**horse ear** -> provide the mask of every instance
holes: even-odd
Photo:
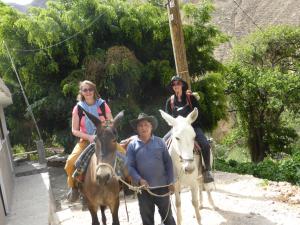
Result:
[[[176,122],[175,118],[170,115],[162,110],[160,110],[158,111],[162,114],[160,115],[164,118],[163,119],[169,124],[167,125],[174,126]]]
[[[122,110],[122,111],[118,113],[116,117],[114,118],[113,125],[114,128],[118,127],[122,118],[124,117],[124,110]]]
[[[101,126],[101,122],[97,117],[92,114],[88,112],[82,107],[79,105],[78,105],[86,115],[93,123],[95,126],[96,127],[100,126],[99,125]]]
[[[186,118],[187,118],[191,125],[197,118],[198,116],[198,109],[195,107],[193,111],[190,113],[189,114]]]

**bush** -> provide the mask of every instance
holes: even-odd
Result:
[[[24,146],[20,144],[16,145],[14,145],[13,148],[13,154],[18,154],[25,153],[26,152]]]
[[[270,157],[265,158],[265,160],[257,164],[251,163],[250,162],[240,163],[234,160],[229,160],[227,161],[223,159],[216,159],[215,162],[216,169],[219,170],[229,172],[233,172],[241,174],[248,174],[253,175],[259,178],[266,179],[274,181],[286,181],[295,184],[300,185],[300,152],[288,157],[281,160],[275,160]]]
[[[257,164],[255,168],[254,167],[253,175],[257,177],[275,181],[277,181],[281,180],[281,177],[278,176],[280,176],[277,163],[270,158],[266,158],[265,160]]]

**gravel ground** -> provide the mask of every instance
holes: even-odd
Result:
[[[213,199],[218,209],[213,210],[207,200],[205,192],[203,201],[204,207],[200,212],[202,220],[202,224],[209,225],[219,225],[223,224],[236,225],[271,225],[275,224],[296,225],[300,225],[300,187],[293,186],[285,182],[267,182],[249,175],[242,175],[220,172],[214,172],[216,183],[216,190],[212,192]],[[91,219],[88,211],[82,211],[80,201],[70,205],[66,199],[67,186],[66,185],[66,176],[62,168],[50,167],[49,170],[51,186],[56,204],[57,217],[61,225],[91,224]],[[127,220],[126,207],[122,196],[119,211],[120,224],[129,225],[138,225],[142,224],[140,218],[137,200],[132,196],[126,197],[129,220]],[[183,225],[190,225],[197,224],[191,202],[190,194],[187,190],[182,193],[182,205]],[[105,210],[108,220],[108,224],[111,224],[111,217],[109,211]],[[155,224],[159,224],[160,220],[158,213],[155,213]],[[176,211],[174,202],[174,197],[172,197],[172,210],[174,215]],[[99,210],[99,219],[101,217]]]

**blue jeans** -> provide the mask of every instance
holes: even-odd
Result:
[[[210,159],[210,145],[208,141],[201,128],[199,127],[194,127],[194,130],[196,134],[196,136],[195,138],[197,142],[200,146],[201,147],[201,151],[205,166],[205,170],[211,170]],[[168,140],[171,137],[172,133],[172,129],[163,137],[164,141]]]
[[[158,211],[161,217],[161,220],[164,220],[164,225],[176,225],[175,221],[172,215],[171,204],[169,196],[163,197],[158,197],[151,195],[146,191],[144,190],[143,189],[141,194],[138,194],[138,199],[140,211],[140,214],[142,219],[143,225],[154,225],[154,221],[155,205],[158,207]],[[168,193],[168,189],[167,187],[165,188],[158,188],[150,191],[156,194],[161,195]]]

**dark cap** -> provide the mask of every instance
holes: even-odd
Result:
[[[140,113],[138,116],[138,118],[130,121],[130,124],[135,131],[137,129],[137,125],[140,121],[145,120],[151,123],[152,125],[152,129],[153,131],[157,128],[158,124],[158,122],[156,118],[156,117],[149,115],[148,115],[144,113]]]
[[[172,87],[172,83],[175,81],[181,81],[182,83],[182,89],[184,93],[188,88],[188,86],[187,82],[182,79],[179,75],[176,75],[172,77],[170,82],[167,87],[168,90],[172,93],[174,93],[174,91]]]

